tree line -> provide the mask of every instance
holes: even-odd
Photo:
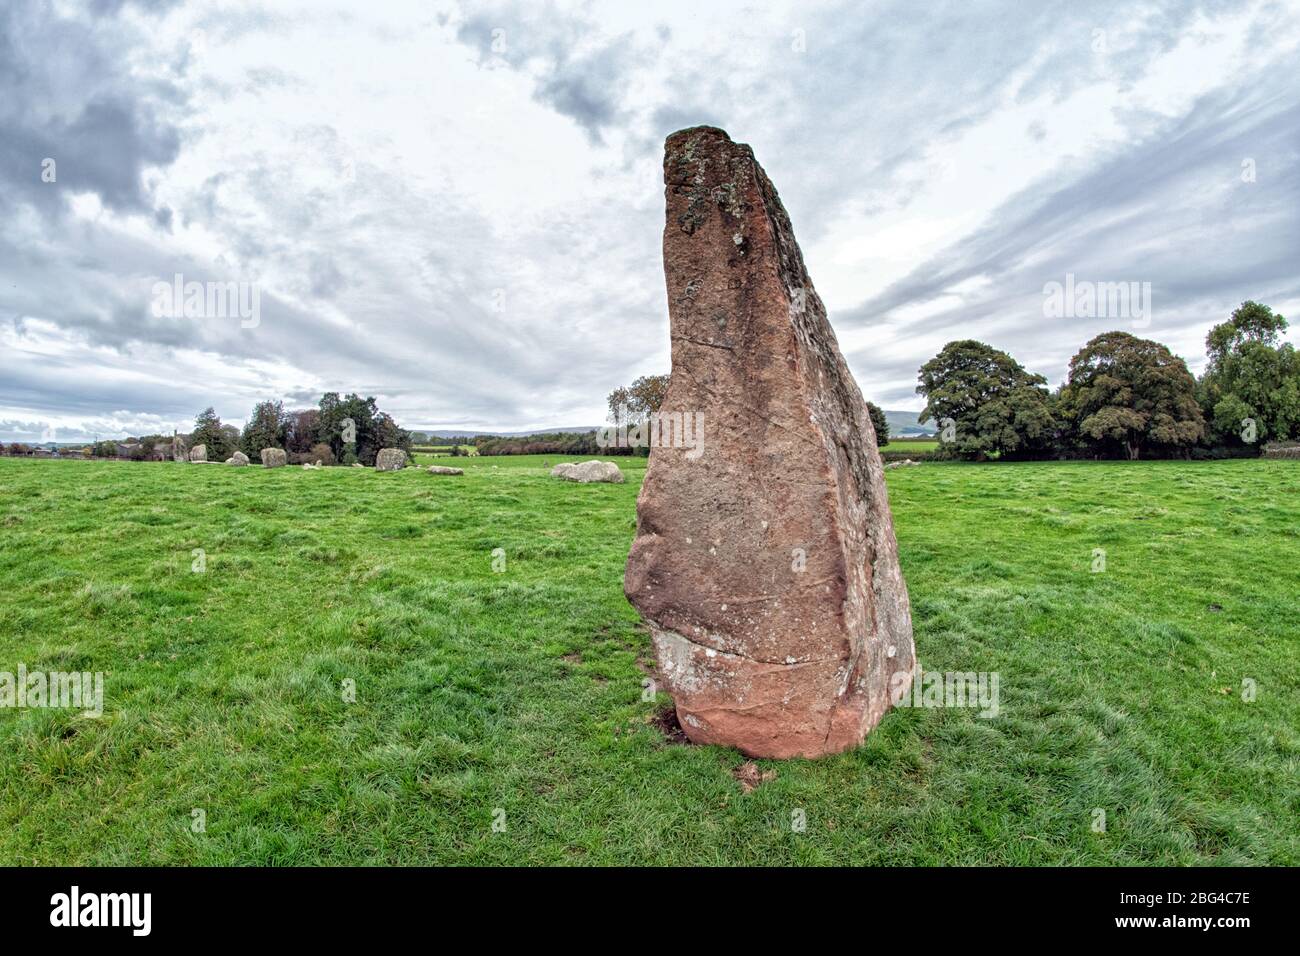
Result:
[[[1093,337],[1070,361],[1067,379],[1051,393],[1044,377],[1027,371],[1007,353],[975,340],[952,341],[920,368],[917,392],[927,400],[918,420],[935,422],[941,439],[937,456],[971,459],[1217,457],[1256,454],[1265,442],[1300,439],[1300,358],[1292,345],[1281,340],[1288,322],[1265,305],[1248,300],[1206,335],[1208,365],[1199,379],[1163,344],[1116,330]]]
[[[212,406],[197,414],[193,431],[174,435],[159,434],[93,443],[77,452],[65,448],[60,454],[80,454],[87,457],[121,458],[144,461],[172,459],[174,439],[180,439],[187,450],[203,443],[210,461],[223,461],[239,450],[256,462],[263,448],[283,448],[290,463],[359,464],[373,466],[380,448],[400,448],[412,454],[412,433],[398,426],[391,416],[379,410],[375,398],[331,392],[323,394],[317,408],[286,410],[282,401],[267,400],[256,405],[243,429],[222,422]],[[41,447],[11,442],[6,451],[13,455],[29,455]]]
[[[351,393],[344,397],[336,392],[326,392],[321,398],[317,408],[286,410],[280,400],[269,400],[257,404],[237,439],[232,433],[234,429],[223,425],[211,406],[200,413],[188,438],[189,447],[205,443],[210,460],[222,460],[239,450],[255,461],[265,447],[284,449],[291,463],[320,461],[325,464],[374,466],[379,450],[386,448],[401,448],[410,455],[412,451],[411,433],[397,425],[391,416],[379,410],[376,399]]]
[[[974,459],[1217,457],[1255,454],[1267,442],[1300,441],[1300,354],[1281,338],[1289,323],[1268,306],[1248,300],[1206,335],[1207,367],[1199,379],[1164,344],[1114,330],[1092,338],[1070,360],[1067,379],[1053,392],[1044,376],[1025,370],[1009,353],[972,339],[952,341],[919,369],[917,392],[927,400],[918,421],[935,423],[941,440],[935,457]],[[207,444],[209,460],[222,460],[239,449],[255,461],[264,447],[283,448],[291,461],[373,465],[381,447],[412,449],[412,435],[379,409],[373,397],[324,393],[317,408],[285,410],[280,400],[258,403],[243,430],[222,423],[211,407],[198,414],[193,432],[183,437],[189,446]],[[599,447],[596,431],[506,437],[480,434],[471,441],[480,455],[544,454],[647,455],[650,448]],[[643,422],[662,407],[670,376],[649,374],[608,393],[609,422],[616,426]],[[100,442],[83,450],[88,455],[146,460],[170,458],[172,436],[155,435],[121,442]],[[889,427],[882,409],[866,402],[879,446],[889,441]],[[29,454],[35,449],[13,442],[9,454]]]
[[[598,447],[595,430],[584,432],[565,432],[541,433],[525,436],[498,436],[484,435],[476,436],[472,441],[477,454],[490,456],[540,454],[593,455],[613,453],[613,449],[602,449]]]

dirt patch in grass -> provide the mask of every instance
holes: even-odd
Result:
[[[774,770],[764,770],[752,761],[748,761],[732,769],[731,774],[740,784],[744,793],[749,793],[763,784],[775,779],[778,773]]]
[[[681,726],[674,705],[650,715],[646,722],[662,731],[667,743],[677,745],[689,745],[690,741]]]

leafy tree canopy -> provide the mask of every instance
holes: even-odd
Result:
[[[976,340],[961,340],[948,343],[939,354],[920,367],[918,391],[928,401],[918,418],[923,423],[932,418],[940,428],[940,454],[978,459],[990,454],[1013,457],[1026,455],[1049,444],[1055,425],[1044,376],[1029,373],[1008,354]]]
[[[1182,359],[1173,355],[1165,345],[1117,330],[1094,337],[1072,358],[1067,382],[1060,392],[1060,409],[1073,425],[1078,438],[1100,452],[1120,448],[1133,460],[1152,446],[1188,450],[1205,435],[1204,420],[1195,396],[1195,382]]]
[[[669,380],[669,375],[639,376],[628,389],[628,408],[633,420],[644,420],[652,413],[659,411],[666,396]]]
[[[1198,388],[1198,398],[1211,426],[1212,438],[1218,445],[1300,438],[1300,358],[1292,344],[1280,341],[1289,324],[1268,306],[1248,300],[1234,311],[1228,321],[1214,327],[1207,336],[1206,346],[1210,361]]]
[[[889,440],[889,425],[883,410],[875,404],[869,401],[865,403],[875,432],[877,446],[885,446]]]
[[[289,417],[285,412],[281,401],[273,401],[267,400],[256,405],[243,431],[240,442],[243,452],[253,459],[257,459],[263,448],[285,448]]]
[[[202,443],[207,446],[207,456],[209,461],[220,461],[232,454],[235,448],[229,434],[224,428],[213,407],[208,407],[196,417],[194,430],[190,436],[190,448]]]
[[[397,426],[391,417],[379,411],[374,397],[362,398],[354,393],[342,398],[335,391],[322,395],[317,424],[317,440],[329,444],[336,459],[345,464],[357,462],[373,467],[380,449],[387,447],[401,448],[411,455],[411,433]]]

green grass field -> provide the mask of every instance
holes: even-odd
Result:
[[[670,703],[641,701],[650,644],[620,589],[645,459],[620,459],[628,484],[579,486],[547,477],[558,456],[459,459],[463,478],[342,468],[320,470],[0,459],[0,669],[104,671],[106,708],[98,720],[70,710],[0,709],[0,863],[11,864],[1290,864],[1300,864],[1300,625],[1300,471],[1294,461],[936,464],[887,472],[921,662],[926,669],[999,672],[1001,716],[982,720],[970,709],[895,709],[857,751],[813,762],[758,762],[775,776],[747,794],[733,775],[745,759],[733,751],[670,743],[653,718]],[[1105,549],[1105,571],[1092,574],[1094,548]],[[193,572],[194,548],[205,551],[206,571]],[[1255,682],[1255,700],[1242,700],[1243,678]],[[1092,831],[1097,809],[1106,811],[1106,832]]]
[[[935,439],[892,439],[880,448],[881,452],[928,452],[936,450],[939,446],[939,441]]]
[[[451,457],[454,448],[459,447],[460,453],[467,456],[477,454],[476,446],[464,444],[458,446],[448,444],[444,445],[414,445],[411,450],[413,459],[417,460],[422,457],[426,458]]]

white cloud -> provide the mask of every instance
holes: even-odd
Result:
[[[16,134],[0,147],[0,341],[6,346],[0,424],[55,420],[65,429],[184,427],[205,404],[238,421],[256,400],[342,390],[373,394],[407,426],[511,429],[596,423],[608,389],[669,365],[661,259],[661,137],[678,126],[713,121],[754,146],[789,208],[813,275],[864,391],[886,406],[914,407],[915,369],[952,337],[986,336],[1050,379],[1093,330],[1044,324],[1038,289],[1063,270],[1153,274],[1169,307],[1154,334],[1196,362],[1206,326],[1243,293],[1294,303],[1300,292],[1274,262],[1300,249],[1296,231],[1269,209],[1295,208],[1295,112],[1287,100],[1299,33],[1290,10],[1267,3],[1151,4],[1125,20],[1077,3],[937,8],[919,21],[907,4],[470,4],[288,2],[269,8],[208,2],[127,6],[92,30],[89,9],[70,3],[51,13],[0,14],[24,61],[0,69],[13,92],[0,117]],[[155,319],[148,311],[151,282],[178,272],[203,280],[252,280],[264,297],[261,325]],[[1244,149],[1260,163],[1257,189],[1243,194],[1235,172]],[[59,154],[59,184],[39,183],[39,158]],[[95,136],[108,117],[130,135]],[[1106,52],[1093,52],[1094,29],[1105,29]],[[1223,256],[1223,236],[1248,247]]]

